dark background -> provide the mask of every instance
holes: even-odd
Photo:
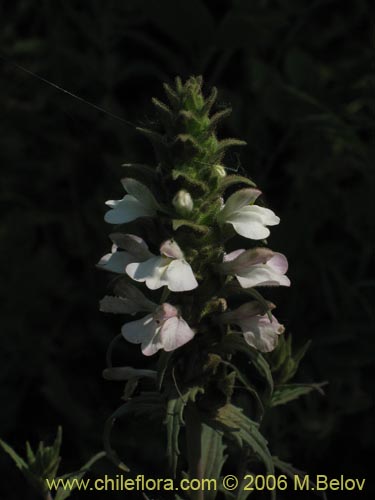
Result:
[[[219,89],[219,107],[231,103],[233,111],[221,133],[248,141],[248,146],[228,156],[226,166],[251,176],[264,191],[267,203],[281,218],[281,225],[272,230],[271,247],[288,255],[292,288],[277,291],[278,319],[287,326],[297,348],[310,338],[313,344],[297,376],[296,381],[329,381],[325,397],[313,395],[272,411],[265,426],[273,453],[312,473],[367,478],[367,494],[352,493],[349,498],[370,498],[374,444],[374,308],[371,302],[374,292],[374,151],[374,56],[370,23],[375,9],[371,0],[248,0],[204,2],[197,0],[42,1],[0,2],[1,52],[9,59],[137,125],[154,120],[150,97],[162,97],[162,82],[202,73],[207,88],[215,84]],[[101,375],[108,343],[118,333],[122,320],[98,313],[98,301],[108,290],[110,277],[93,266],[108,249],[110,227],[103,222],[105,199],[123,197],[121,162],[153,162],[149,145],[133,128],[49,86],[2,60],[0,81],[1,241],[0,288],[1,300],[0,435],[22,453],[24,441],[52,440],[59,423],[64,429],[62,473],[77,469],[100,448],[104,421],[120,403],[122,385],[103,381]],[[118,426],[117,445],[126,445],[126,461],[137,465],[146,475],[163,469],[163,431],[139,420]],[[1,451],[1,500],[35,498],[7,456]],[[145,365],[138,347],[123,345],[117,356],[120,364]],[[110,469],[104,464],[97,467],[98,475]],[[76,493],[72,498],[88,498],[90,494]],[[108,498],[123,498],[123,494],[111,493]],[[345,498],[341,492],[327,498]]]

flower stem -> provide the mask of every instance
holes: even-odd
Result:
[[[186,417],[186,429],[187,449],[189,468],[189,473],[190,479],[197,479],[202,481],[203,477],[202,448],[201,438],[202,434],[202,424],[196,407],[194,403],[190,402],[187,406],[185,415]],[[204,500],[204,495],[203,488],[199,490],[190,492],[190,496],[191,500]]]

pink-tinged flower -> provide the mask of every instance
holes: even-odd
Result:
[[[139,320],[124,324],[121,331],[125,339],[132,343],[141,344],[141,349],[144,355],[149,356],[155,354],[158,350],[162,349],[168,352],[172,351],[182,346],[191,340],[196,335],[183,318],[179,314],[178,309],[167,303],[163,303],[152,313]]]
[[[143,184],[133,179],[123,179],[122,184],[128,193],[120,200],[110,200],[105,202],[111,209],[105,215],[104,220],[111,224],[122,224],[127,223],[142,217],[154,217],[160,207],[150,190]]]
[[[113,243],[111,253],[105,254],[100,260],[97,265],[101,269],[117,273],[125,273],[126,267],[129,263],[143,261],[148,259],[153,256],[143,239],[135,235],[129,234],[114,233],[109,236]]]
[[[284,332],[284,328],[272,314],[271,319],[265,314],[262,305],[258,302],[255,301],[244,304],[235,310],[226,312],[221,315],[218,320],[221,323],[238,325],[242,331],[245,341],[254,348],[262,352],[270,352],[276,348],[278,341],[278,336]],[[268,303],[269,310],[275,307],[273,303]]]
[[[248,250],[240,249],[225,255],[223,262],[219,267],[220,271],[226,274],[234,274],[243,288],[248,288],[258,286],[290,286],[290,280],[285,274],[288,269],[288,263],[287,259],[283,254],[275,252],[266,248],[257,248]]]
[[[219,214],[217,219],[219,224],[231,224],[236,232],[242,236],[254,240],[260,240],[268,237],[271,231],[265,226],[271,226],[279,224],[280,220],[272,210],[262,207],[253,204],[261,193],[259,190],[251,188],[238,190],[228,198]]]
[[[192,290],[198,286],[197,282],[191,267],[185,259],[183,253],[177,243],[172,240],[167,240],[161,245],[160,250],[161,256],[153,256],[147,260],[140,262],[135,262],[127,265],[126,269],[126,273],[133,279],[140,282],[145,282],[147,287],[152,290],[157,289],[163,286],[167,286],[170,291],[178,292]]]

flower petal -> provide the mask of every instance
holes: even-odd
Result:
[[[195,277],[191,267],[185,260],[181,259],[177,259],[171,261],[167,268],[165,273],[165,277],[168,283],[169,290],[176,292],[180,292],[195,289],[198,285]]]
[[[150,289],[154,290],[166,285],[168,283],[165,275],[169,260],[162,257],[155,256],[143,262],[129,264],[126,268],[126,273],[133,279],[140,282],[146,282],[146,286]]]
[[[229,256],[224,257],[223,262],[220,267],[221,267],[222,271],[228,274],[232,274],[246,270],[256,264],[265,263],[275,254],[272,250],[265,248],[253,248],[255,249],[243,250],[237,250],[227,255]]]
[[[144,205],[132,195],[125,195],[123,199],[119,200],[110,200],[105,203],[109,206],[113,208],[105,214],[104,220],[111,224],[121,224],[133,221],[141,217],[151,217],[157,214],[155,210]]]
[[[245,249],[239,249],[234,251],[233,251],[228,254],[225,254],[223,258],[223,263],[232,262],[238,258],[241,254],[245,252]]]
[[[159,334],[164,350],[168,352],[176,349],[180,347],[190,341],[194,336],[194,332],[189,326],[184,319],[176,317],[171,317],[170,319],[166,320],[161,329]]]
[[[136,257],[141,261],[146,260],[154,255],[150,252],[146,243],[143,239],[138,236],[131,234],[113,233],[109,235],[113,243],[118,247],[125,250]]]
[[[245,319],[250,318],[265,311],[263,307],[258,301],[252,301],[242,305],[236,309],[232,311],[228,311],[220,315],[218,319],[220,323],[229,324],[231,323],[236,324]],[[271,309],[275,307],[271,302],[267,302],[269,309]]]
[[[147,343],[151,341],[154,336],[157,332],[158,326],[154,320],[152,313],[143,318],[138,320],[127,323],[122,326],[121,332],[125,339],[132,343],[137,344],[146,342]]]
[[[245,237],[256,240],[267,238],[269,236],[270,232],[266,225],[277,225],[281,220],[270,210],[263,207],[252,205],[243,208],[239,211],[233,213],[226,220],[226,222],[231,223],[238,234]]]
[[[123,178],[121,182],[126,191],[133,197],[136,199],[145,207],[152,210],[155,210],[160,207],[154,196],[148,187],[136,180],[131,178]]]
[[[134,262],[134,257],[130,254],[128,252],[116,251],[117,252],[105,254],[100,260],[97,264],[97,268],[98,267],[104,270],[121,274],[125,272],[126,267],[129,263]]]
[[[269,226],[278,225],[280,222],[280,218],[271,210],[267,208],[256,205],[251,205],[253,206],[247,206],[242,209],[241,208],[241,212],[250,212],[253,214],[258,214],[261,219],[263,224]]]
[[[159,350],[163,348],[163,345],[160,339],[160,336],[158,332],[152,339],[143,341],[141,347],[142,353],[146,356],[151,356],[158,352]]]
[[[242,329],[245,341],[251,346],[262,352],[270,352],[275,349],[278,342],[278,336],[284,332],[284,328],[273,315],[272,318],[272,324],[267,316],[256,316],[243,321],[239,324]]]
[[[241,189],[232,194],[226,201],[224,206],[222,210],[219,214],[219,220],[225,222],[231,214],[254,202],[262,192],[257,189],[247,188],[249,189]]]
[[[183,259],[184,255],[177,242],[172,239],[168,240],[165,240],[160,247],[160,252],[161,254],[174,259]]]
[[[271,267],[277,272],[281,274],[285,274],[287,272],[288,268],[288,262],[286,256],[280,253],[274,253],[273,257],[269,260],[267,264]]]
[[[259,240],[267,238],[270,234],[269,229],[262,224],[258,217],[243,213],[243,214],[239,212],[231,216],[231,220],[226,221],[232,224],[235,231],[240,235],[247,238],[255,240]]]

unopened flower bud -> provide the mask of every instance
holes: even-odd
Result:
[[[226,176],[226,172],[224,167],[222,165],[218,164],[217,163],[214,167],[214,171],[217,176],[220,177],[224,177]]]
[[[185,190],[181,190],[179,191],[178,191],[174,198],[172,202],[177,212],[181,215],[185,216],[189,214],[193,209],[193,201],[191,196],[190,193]]]

